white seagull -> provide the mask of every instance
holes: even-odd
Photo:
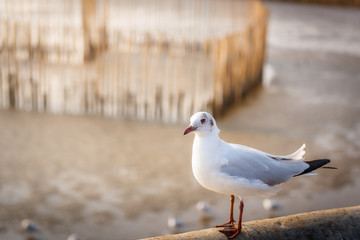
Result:
[[[190,120],[190,126],[184,131],[184,135],[194,131],[195,137],[193,144],[192,159],[192,171],[197,181],[204,187],[212,191],[223,194],[230,195],[230,199],[231,205],[229,222],[215,227],[229,227],[221,230],[221,232],[233,234],[228,238],[234,238],[241,232],[242,224],[242,215],[244,204],[241,197],[265,197],[273,195],[280,190],[279,184],[283,183],[298,175],[315,175],[312,171],[330,162],[328,159],[322,159],[304,162],[305,146],[304,144],[295,152],[286,156],[278,156],[266,153],[256,149],[241,145],[228,143],[220,139],[218,135],[220,131],[217,126],[214,118],[208,112],[198,112],[193,115]],[[234,195],[240,198],[238,227],[235,227],[233,215]]]

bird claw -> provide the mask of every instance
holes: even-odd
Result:
[[[229,239],[233,239],[237,237],[241,232],[241,229],[237,229],[234,234],[227,238]]]
[[[215,227],[217,228],[222,227],[231,227],[229,228],[235,227],[234,222],[237,222],[234,220],[232,220],[228,222],[220,225],[216,225]]]
[[[231,236],[227,236],[229,240],[230,239],[233,239],[238,236],[241,232],[241,229],[234,227],[230,227],[232,228],[226,228],[219,231],[227,235],[228,233],[232,234]]]

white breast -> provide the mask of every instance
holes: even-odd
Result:
[[[219,192],[215,188],[216,183],[219,181],[218,174],[221,167],[226,164],[226,159],[222,159],[222,152],[221,141],[207,141],[207,139],[202,139],[195,137],[193,146],[192,163],[192,167],[193,173],[197,181],[204,187],[210,190]]]

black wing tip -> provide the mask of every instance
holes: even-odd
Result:
[[[294,177],[297,176],[312,172],[313,171],[331,162],[331,160],[327,159],[319,159],[315,160],[309,161],[304,161],[310,166],[302,172],[294,176]],[[326,168],[330,168],[332,167],[328,167]]]
[[[325,165],[331,162],[331,160],[329,159],[316,159],[318,160],[304,161],[310,165],[312,164],[315,165]]]
[[[325,165],[331,162],[331,160],[329,159],[316,159],[318,160],[304,161],[310,165],[313,164],[317,163],[315,164],[321,164]]]

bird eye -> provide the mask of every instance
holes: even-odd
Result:
[[[201,119],[201,123],[204,124],[206,121],[206,119]]]

